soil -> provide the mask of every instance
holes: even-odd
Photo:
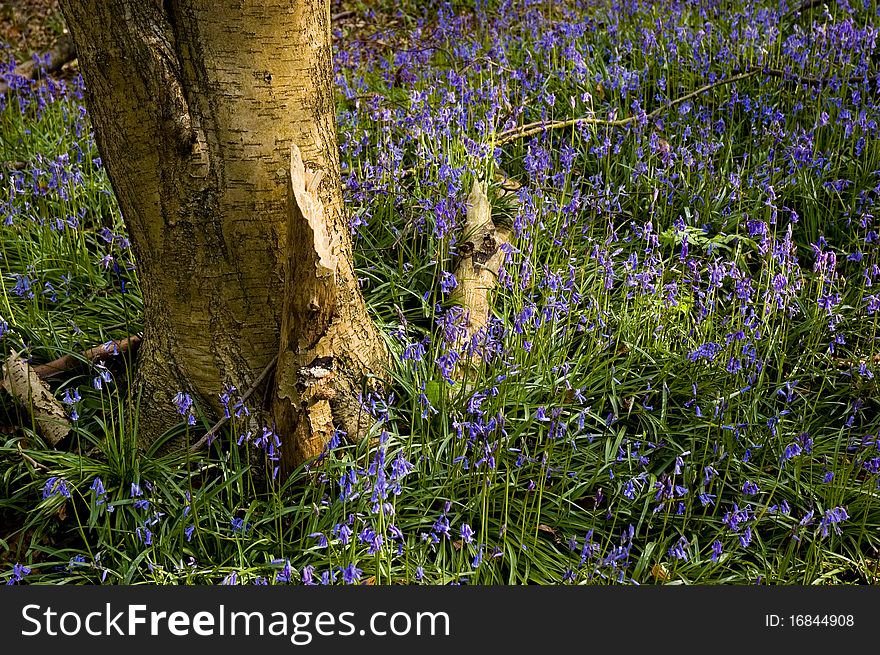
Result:
[[[8,47],[18,63],[25,61],[35,53],[43,54],[49,51],[55,46],[58,36],[66,31],[58,0],[0,0],[0,47]]]

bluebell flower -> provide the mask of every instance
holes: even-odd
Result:
[[[356,567],[351,561],[342,571],[344,582],[349,585],[358,583],[362,574],[362,570]]]
[[[71,495],[66,481],[59,477],[53,476],[47,480],[44,486],[42,496],[45,499],[59,495],[69,499]]]
[[[797,442],[793,442],[787,445],[780,460],[780,463],[783,463],[801,454],[803,448]]]
[[[284,559],[284,565],[281,570],[276,572],[275,577],[275,583],[289,583],[292,578],[292,571],[289,559]],[[272,563],[280,563],[282,560],[276,560]]]
[[[480,567],[483,561],[484,552],[485,546],[484,544],[480,544],[475,555],[472,559],[471,564],[472,569],[476,569]]]
[[[687,548],[689,543],[685,537],[681,536],[679,540],[670,548],[668,552],[669,556],[682,561],[687,561],[688,557]]]
[[[140,542],[146,546],[152,545],[152,540],[153,534],[151,530],[147,527],[142,525],[136,528],[136,535]]]
[[[317,584],[314,578],[314,567],[311,565],[305,565],[300,574],[301,580],[303,584],[309,586],[313,586]]]
[[[352,528],[346,524],[338,524],[334,526],[333,533],[340,541],[341,545],[346,545],[349,543],[351,536],[353,532]]]
[[[833,508],[826,510],[820,522],[819,530],[822,537],[827,537],[829,533],[829,527],[833,528],[834,532],[840,536],[842,532],[838,524],[850,518],[845,508],[841,506],[838,506]]]
[[[15,585],[22,581],[22,579],[31,573],[32,569],[28,566],[17,563],[13,566],[12,576],[6,583],[7,586]]]
[[[174,397],[173,400],[179,414],[186,417],[188,425],[195,425],[196,423],[193,401],[190,395],[182,392],[177,392]]]
[[[106,499],[106,491],[103,485],[103,483],[100,477],[95,477],[91,485],[90,484],[90,488],[95,494],[95,504],[100,505],[104,503]]]
[[[703,492],[698,495],[698,499],[703,507],[712,506],[715,504],[714,500],[716,497],[716,495]]]
[[[250,528],[250,524],[245,522],[244,518],[233,517],[230,522],[233,532],[239,532],[246,533]]]

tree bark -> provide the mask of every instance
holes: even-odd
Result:
[[[177,391],[189,392],[201,407],[219,413],[219,395],[225,382],[246,390],[277,353],[277,397],[273,404],[288,469],[315,450],[315,429],[304,430],[301,418],[315,403],[296,388],[302,372],[317,357],[331,358],[336,387],[348,398],[368,371],[381,372],[386,352],[362,300],[353,269],[351,239],[343,211],[336,133],[328,2],[321,0],[62,0],[62,7],[77,48],[96,139],[130,235],[144,301],[145,338],[139,356],[140,407],[138,440],[144,447],[181,420],[171,400]],[[320,231],[306,221],[291,176],[291,152],[311,184],[306,192],[321,215]],[[314,263],[318,231],[332,275]],[[292,439],[311,440],[307,448]],[[333,405],[349,405],[336,396]]]

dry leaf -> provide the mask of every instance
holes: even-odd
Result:
[[[556,530],[551,527],[544,524],[539,524],[538,526],[538,530],[547,533],[551,535],[555,538],[556,536]]]
[[[667,581],[669,578],[668,573],[663,565],[659,563],[655,563],[651,570],[651,575],[656,579],[660,581]]]

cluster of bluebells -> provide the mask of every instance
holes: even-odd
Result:
[[[877,429],[869,399],[852,399],[844,414],[824,417],[834,430],[805,425],[820,392],[804,372],[821,362],[834,393],[875,378],[873,322],[880,310],[880,229],[877,224],[880,171],[873,170],[880,123],[876,3],[851,0],[792,23],[788,3],[624,2],[571,2],[554,12],[531,0],[507,0],[460,10],[449,4],[414,7],[404,27],[338,36],[334,60],[341,101],[338,116],[343,181],[356,245],[385,233],[395,248],[413,238],[426,261],[406,263],[391,284],[373,283],[384,274],[360,251],[358,264],[372,267],[376,277],[362,280],[365,293],[403,287],[413,292],[397,308],[399,359],[418,395],[412,412],[390,394],[371,392],[360,400],[376,421],[377,442],[364,461],[349,459],[338,431],[314,466],[322,496],[315,515],[335,513],[331,523],[301,536],[309,561],[277,560],[268,582],[362,583],[369,560],[417,562],[416,581],[447,553],[459,553],[474,572],[505,557],[496,543],[518,539],[509,532],[496,535],[456,497],[403,519],[401,496],[431,469],[404,446],[403,432],[432,435],[441,424],[451,438],[443,475],[459,475],[482,494],[498,493],[497,480],[519,502],[578,483],[578,506],[597,526],[569,543],[572,561],[562,578],[630,582],[638,538],[665,544],[655,553],[679,566],[751,553],[775,531],[791,531],[791,539],[831,538],[849,527],[845,504],[821,510],[775,494],[805,470],[818,471],[825,490],[847,480],[875,491],[880,475]],[[74,234],[95,218],[75,202],[86,197],[101,166],[82,109],[82,83],[34,85],[3,70],[13,92],[0,98],[0,109],[37,120],[61,112],[69,135],[55,151],[36,154],[22,170],[0,171],[0,229]],[[504,171],[522,184],[506,199],[510,233],[488,323],[469,338],[467,309],[450,302],[459,284],[455,272],[470,182]],[[37,263],[23,261],[2,274],[13,307],[60,304],[70,285]],[[128,238],[105,226],[97,231],[95,265],[124,294],[132,272]],[[272,428],[236,424],[238,445],[259,448],[277,476],[281,441]],[[574,117],[632,119],[611,126],[580,125],[505,141],[521,125]],[[130,498],[139,515],[138,544],[150,546],[163,518],[137,484]],[[236,387],[225,386],[219,400],[225,419],[248,419],[249,413]],[[181,391],[172,401],[189,426],[197,422],[193,398]],[[711,537],[696,539],[689,530],[700,514],[714,519]],[[78,421],[82,397],[69,387],[62,398],[72,419]],[[70,496],[67,482],[52,477],[43,496]],[[253,527],[232,515],[227,529],[246,540]],[[702,85],[717,83],[713,90],[662,109]],[[92,385],[99,389],[111,381],[107,369],[98,367]],[[106,504],[106,492],[97,478],[92,485],[96,505]],[[781,471],[777,486],[764,473],[773,465]],[[632,517],[646,506],[644,533]],[[0,341],[13,329],[0,317]],[[686,443],[678,426],[700,436]],[[853,475],[834,475],[839,466],[849,466]],[[198,526],[184,528],[188,543]]]
[[[588,581],[602,581],[616,583],[632,582],[630,567],[632,560],[631,554],[635,541],[636,530],[632,524],[622,531],[617,541],[608,539],[604,545],[598,540],[594,530],[590,529],[584,537],[582,542],[576,537],[571,537],[568,542],[569,551],[578,556],[577,563],[572,567],[567,568],[562,578],[563,582],[574,582],[582,577]]]
[[[785,7],[772,5],[729,11],[695,2],[660,8],[639,3],[609,3],[590,8],[573,5],[565,17],[554,21],[527,4],[506,3],[499,14],[457,13],[446,7],[417,21],[410,34],[381,33],[342,44],[337,53],[338,84],[351,103],[339,113],[347,192],[362,226],[369,223],[372,202],[394,192],[418,161],[424,219],[415,226],[453,248],[461,215],[449,199],[466,191],[463,180],[474,173],[491,135],[531,121],[582,115],[637,116],[635,123],[597,135],[587,128],[577,130],[579,148],[545,134],[523,144],[523,178],[539,183],[519,189],[514,236],[498,281],[518,299],[509,305],[508,326],[493,321],[470,345],[460,342],[465,313],[456,308],[434,310],[440,338],[432,340],[437,371],[451,383],[458,363],[475,352],[488,362],[507,363],[517,347],[527,351],[542,338],[563,339],[567,330],[590,333],[598,340],[614,332],[593,296],[583,291],[592,269],[606,294],[632,302],[642,297],[687,314],[698,328],[682,339],[659,321],[650,337],[694,364],[695,375],[723,374],[745,394],[752,393],[763,369],[768,321],[784,322],[811,313],[827,317],[829,353],[849,343],[842,330],[840,268],[844,259],[863,285],[852,292],[867,293],[877,273],[877,240],[870,208],[880,185],[864,188],[841,213],[864,242],[849,253],[846,240],[834,245],[826,235],[807,242],[802,218],[790,199],[813,175],[829,193],[839,194],[858,185],[838,178],[817,138],[836,129],[861,154],[877,130],[877,106],[870,100],[872,55],[876,50],[876,32],[861,14],[843,10],[831,27],[821,22],[796,26],[794,36],[782,41]],[[813,103],[792,102],[787,115],[769,92],[775,77],[761,77],[682,104],[650,126],[644,110],[689,91],[651,73],[659,65],[689,71],[711,83],[748,66],[762,66],[767,52],[778,50],[787,58],[783,67]],[[638,154],[628,186],[612,182],[604,172],[585,173],[590,163],[621,152],[627,146]],[[534,246],[541,235],[569,257],[565,266],[547,265]],[[409,102],[390,105],[370,82],[375,77],[406,90]],[[722,175],[727,139],[737,140],[746,162]],[[612,43],[604,70],[590,69],[595,49],[605,47],[596,29],[599,24]],[[420,362],[427,354],[422,340],[407,341],[403,361]],[[398,49],[390,60],[381,49],[395,39],[420,41],[418,50]],[[450,51],[467,66],[454,74],[437,62]],[[463,153],[436,152],[430,145],[454,139],[464,144]],[[442,269],[434,283],[444,295],[455,283],[451,271]],[[652,202],[648,213],[633,209],[633,199],[645,192]],[[869,294],[851,305],[874,312],[880,304]],[[748,135],[727,136],[731,125],[740,121],[750,126]],[[561,98],[563,89],[587,86],[596,90]],[[482,39],[466,37],[480,25],[491,25]],[[713,339],[700,339],[718,325],[730,325]],[[826,88],[810,83],[817,75],[833,78]],[[506,167],[505,150],[494,149],[496,164]],[[767,423],[774,436],[783,411]],[[735,250],[758,258],[759,271]],[[833,61],[832,69],[814,70],[817,61]],[[769,149],[769,160],[748,156]],[[742,420],[727,423],[740,435]],[[716,406],[714,418],[724,418],[725,408]],[[530,57],[517,56],[528,41]],[[863,362],[859,375],[873,375]],[[702,417],[701,403],[694,404],[694,414]]]
[[[104,271],[103,283],[125,293],[133,267],[128,238],[105,226],[98,236],[102,239],[86,246],[85,231],[101,220],[99,212],[111,193],[85,109],[83,80],[78,75],[69,82],[41,74],[39,82],[16,73],[16,61],[4,58],[0,66],[0,79],[9,87],[0,100],[0,114],[4,119],[4,139],[0,147],[0,159],[15,164],[0,171],[0,228],[27,242],[54,244],[61,238],[84,246],[94,267],[88,276],[93,289]],[[0,280],[17,303],[36,304],[47,309],[55,308],[71,296],[72,280],[84,272],[70,263],[68,268],[44,259],[35,250],[32,262],[28,257],[7,262]],[[37,67],[45,67],[45,60],[36,58]],[[106,244],[106,249],[98,248],[98,243]],[[41,138],[58,133],[50,139]]]

